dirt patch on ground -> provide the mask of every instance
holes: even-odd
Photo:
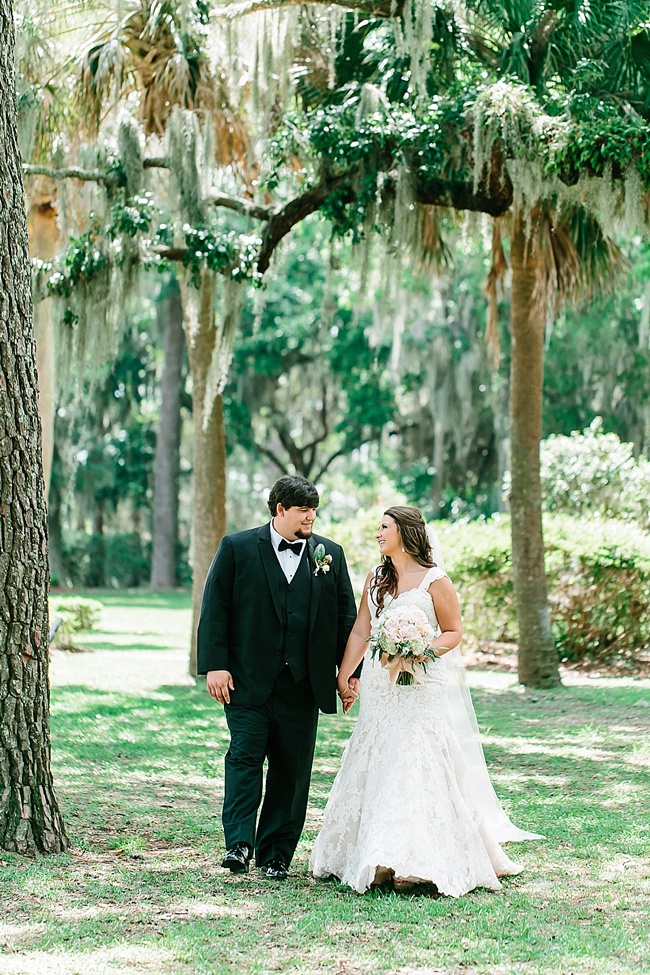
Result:
[[[560,665],[561,678],[577,675],[592,679],[605,678],[628,678],[633,680],[650,679],[650,654],[639,653],[635,660],[634,669],[628,663],[610,664],[587,661],[576,663],[565,661]],[[463,650],[463,657],[466,667],[479,670],[517,674],[517,644],[491,641],[478,648]]]

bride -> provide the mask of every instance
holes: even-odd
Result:
[[[426,526],[418,508],[402,506],[387,509],[376,534],[382,563],[367,574],[359,612],[345,650],[338,677],[339,692],[346,712],[357,697],[348,682],[366,652],[369,638],[375,635],[381,614],[393,605],[422,609],[438,635],[432,642],[434,657],[418,681],[406,686],[391,682],[389,671],[378,658],[365,660],[360,686],[359,720],[349,741],[324,814],[324,821],[312,853],[309,867],[316,877],[334,876],[361,894],[373,885],[392,883],[396,889],[409,890],[419,883],[433,884],[441,894],[458,897],[477,887],[499,889],[499,877],[517,875],[523,868],[509,859],[499,844],[505,841],[538,838],[537,834],[521,831],[510,822],[497,798],[488,775],[458,646],[461,636],[460,610],[454,587],[444,571],[436,533]]]

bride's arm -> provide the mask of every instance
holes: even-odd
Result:
[[[365,580],[358,613],[353,627],[348,638],[343,658],[339,669],[337,681],[339,693],[343,694],[348,686],[348,682],[356,670],[366,651],[371,628],[371,621],[368,603],[367,593],[373,577],[373,573],[371,569]]]
[[[428,589],[432,599],[436,616],[441,630],[440,634],[433,642],[432,647],[440,649],[439,657],[454,648],[460,643],[462,632],[460,609],[456,592],[450,580],[445,576],[431,583]]]

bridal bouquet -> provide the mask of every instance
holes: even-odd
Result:
[[[428,662],[437,659],[431,644],[436,636],[436,632],[423,611],[413,606],[388,608],[381,616],[375,632],[368,639],[373,658],[378,655],[382,666],[388,668],[392,684],[409,685],[421,682]]]

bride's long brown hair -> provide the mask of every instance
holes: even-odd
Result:
[[[404,552],[411,556],[416,562],[424,567],[430,568],[436,564],[433,559],[424,519],[420,510],[413,506],[396,506],[385,510],[384,515],[390,516],[396,523],[401,540]],[[389,594],[396,597],[398,586],[398,575],[390,556],[382,556],[381,564],[377,567],[370,589],[370,595],[379,610],[383,609],[385,596]]]

